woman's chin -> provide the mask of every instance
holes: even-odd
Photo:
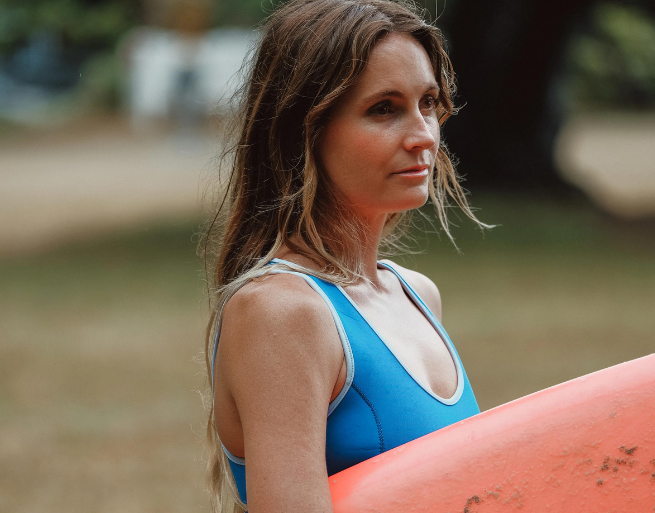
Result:
[[[367,201],[353,201],[352,205],[367,205],[359,212],[364,218],[371,216],[375,217],[380,214],[392,214],[399,213],[419,208],[426,204],[429,198],[428,187],[420,188],[417,187],[412,190],[405,190],[403,194],[394,194],[393,197],[387,197],[383,199],[379,197],[373,200],[367,197]],[[353,207],[353,214],[359,210],[357,207]]]
[[[422,207],[427,202],[429,198],[427,187],[411,191],[411,193],[405,194],[400,201],[400,198],[397,206],[396,211],[405,211],[414,209]]]

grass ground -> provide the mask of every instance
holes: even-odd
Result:
[[[25,257],[0,259],[0,511],[19,513],[37,511],[151,512],[208,511],[203,485],[202,437],[204,417],[198,393],[205,383],[199,359],[206,316],[200,263],[195,256],[194,225],[166,223]],[[444,324],[458,348],[483,410],[576,376],[655,352],[655,229],[618,224],[585,207],[511,196],[473,198],[484,221],[502,225],[482,236],[463,221],[455,233],[463,254],[457,254],[444,236],[419,236],[424,252],[398,260],[429,275],[441,289],[444,306]]]
[[[203,414],[197,390],[203,389],[202,365],[192,361],[200,352],[205,314],[198,264],[191,239],[194,225],[170,225],[129,233],[28,258],[0,263],[0,327],[0,419],[0,512],[91,511],[101,512],[204,511],[208,509],[203,490],[202,435]]]

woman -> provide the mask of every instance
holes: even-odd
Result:
[[[457,354],[440,324],[441,304],[437,287],[426,277],[377,258],[380,244],[393,242],[407,212],[424,204],[431,197],[447,234],[445,210],[448,195],[474,220],[440,138],[440,126],[452,112],[452,72],[439,32],[405,6],[384,0],[291,0],[273,14],[266,23],[244,98],[242,125],[234,155],[227,199],[225,230],[217,237],[210,226],[204,249],[212,274],[212,319],[209,325],[207,355],[214,396],[207,431],[212,451],[209,474],[213,500],[218,511],[237,511],[247,502],[248,511],[332,511],[327,476],[480,411]]]

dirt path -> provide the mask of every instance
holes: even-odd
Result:
[[[603,208],[621,217],[632,218],[655,216],[655,113],[637,114],[621,113],[580,116],[571,119],[560,133],[557,159],[565,177],[581,188],[597,203]]]
[[[207,134],[185,135],[162,131],[138,134],[133,132],[123,118],[116,117],[83,121],[59,131],[26,132],[0,140],[0,254],[15,254],[51,246],[67,240],[83,238],[105,231],[169,217],[193,219],[198,216],[203,183],[211,166],[211,159],[218,150],[218,143]]]

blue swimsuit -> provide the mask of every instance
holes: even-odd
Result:
[[[457,390],[451,398],[441,398],[419,383],[370,324],[342,287],[300,272],[281,270],[274,270],[301,276],[324,299],[332,314],[342,343],[347,365],[347,377],[341,393],[329,404],[327,423],[326,459],[329,476],[379,454],[439,429],[479,413],[479,408],[458,354],[444,329],[425,304],[392,265],[380,262],[380,266],[389,270],[397,276],[405,291],[430,322],[445,343],[455,363],[457,374]],[[230,464],[241,500],[246,504],[245,460],[233,455],[223,447]],[[289,263],[274,258],[271,263]]]

